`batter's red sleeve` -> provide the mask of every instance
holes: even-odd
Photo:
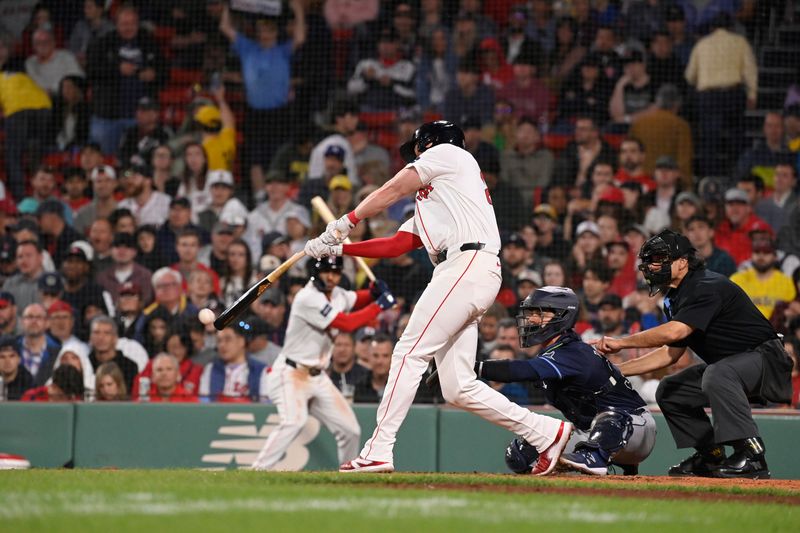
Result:
[[[399,231],[394,236],[386,238],[378,238],[356,243],[347,244],[343,244],[343,253],[347,255],[360,257],[375,258],[397,257],[398,256],[424,246],[419,236],[409,232]]]
[[[371,290],[367,289],[364,289],[355,291],[356,299],[352,309],[355,311],[360,309],[372,302]]]
[[[362,309],[349,313],[338,313],[328,327],[333,328],[347,332],[351,332],[370,323],[380,313],[381,309],[376,303],[371,303]]]

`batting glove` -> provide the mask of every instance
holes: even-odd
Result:
[[[387,290],[382,293],[375,303],[377,303],[382,310],[386,310],[390,309],[396,305],[396,300],[392,293]]]
[[[327,244],[332,245],[341,244],[349,235],[355,225],[347,214],[334,221],[331,221],[326,227],[326,231],[319,237]]]
[[[308,241],[304,248],[306,255],[318,259],[328,256],[337,256],[342,255],[342,244],[334,245],[325,244],[319,237]]]
[[[376,280],[370,283],[369,288],[371,297],[376,300],[380,297],[382,293],[386,292],[390,292],[390,288],[386,282],[380,279],[376,279]]]

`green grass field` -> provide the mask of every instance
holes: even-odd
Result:
[[[366,531],[480,531],[549,530],[568,531],[602,530],[617,531],[701,531],[705,533],[740,531],[798,531],[800,507],[782,503],[700,499],[702,495],[724,498],[743,491],[736,488],[675,488],[681,499],[586,495],[586,481],[563,478],[438,474],[344,475],[333,473],[265,473],[238,471],[155,470],[151,471],[30,470],[0,472],[0,531],[114,532],[199,531],[344,531],[350,533]],[[792,493],[767,487],[755,490],[763,499]],[[611,487],[609,483],[598,481],[589,487]],[[643,490],[654,487],[635,485]]]

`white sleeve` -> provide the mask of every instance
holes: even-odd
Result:
[[[403,232],[412,233],[418,236],[420,235],[414,221],[413,216],[406,221],[398,228],[398,232]]]
[[[435,178],[445,173],[456,173],[455,164],[452,157],[448,157],[449,150],[445,149],[447,145],[438,145],[427,150],[415,161],[409,164],[408,167],[415,167],[423,184],[428,185]]]
[[[313,327],[323,330],[327,328],[335,318],[339,311],[333,307],[332,303],[327,300],[322,293],[315,290],[313,292],[309,290],[304,294],[298,293],[294,300],[291,313],[294,314],[296,319],[300,319]]]
[[[209,361],[205,366],[200,379],[198,394],[201,397],[205,397],[209,396],[210,390],[210,381],[211,371],[213,363]]]

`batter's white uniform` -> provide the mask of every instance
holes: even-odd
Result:
[[[278,462],[306,423],[309,413],[322,422],[334,435],[337,443],[340,462],[355,457],[360,439],[360,428],[352,408],[332,382],[324,370],[328,367],[335,331],[327,329],[338,313],[351,310],[356,301],[356,293],[337,287],[332,291],[330,300],[309,281],[296,295],[291,310],[285,338],[285,343],[268,376],[266,386],[267,395],[276,406],[280,417],[280,424],[272,432],[251,468],[258,470],[268,470]],[[317,376],[310,376],[309,369],[321,370]],[[296,363],[296,368],[287,364],[287,358]]]
[[[446,401],[482,417],[524,438],[539,450],[544,450],[554,442],[561,423],[558,419],[536,414],[518,405],[476,378],[474,368],[478,338],[478,321],[495,299],[501,285],[501,267],[497,255],[501,245],[495,216],[488,190],[481,177],[478,163],[468,151],[449,144],[440,144],[425,151],[418,159],[406,167],[415,167],[424,186],[417,192],[415,215],[399,229],[417,234],[432,257],[447,249],[447,259],[436,266],[431,281],[416,304],[407,327],[394,349],[389,377],[377,414],[377,426],[372,436],[365,444],[360,455],[361,459],[393,463],[393,448],[397,433],[413,400],[421,378],[433,356],[436,360],[442,392]],[[485,243],[483,250],[459,250],[464,243]]]

